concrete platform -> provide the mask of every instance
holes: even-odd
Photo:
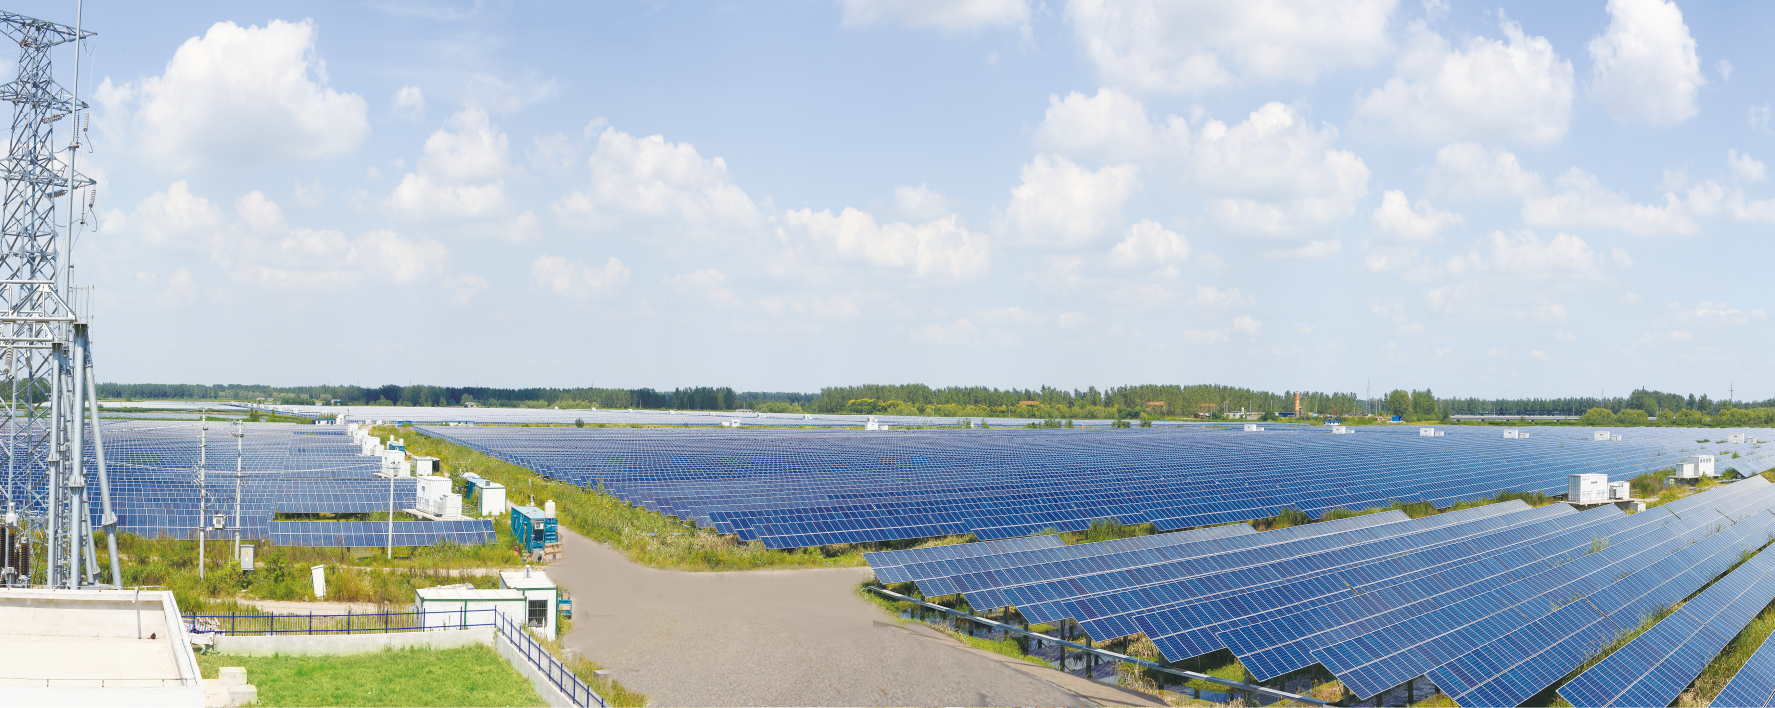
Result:
[[[205,699],[199,670],[175,602],[169,591],[35,590],[0,589],[0,668],[0,705],[115,706],[202,706]]]

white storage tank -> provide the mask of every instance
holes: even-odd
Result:
[[[1608,482],[1609,498],[1613,500],[1625,500],[1631,498],[1631,484],[1622,480],[1621,482]]]
[[[1689,457],[1687,461],[1694,464],[1697,476],[1715,476],[1715,457],[1710,454],[1698,454]]]
[[[1568,475],[1568,489],[1567,502],[1572,503],[1585,504],[1605,502],[1609,500],[1608,480],[1607,475],[1598,473],[1585,473]]]
[[[544,518],[557,518],[556,511],[556,506],[554,501],[551,499],[546,501],[543,507]]]

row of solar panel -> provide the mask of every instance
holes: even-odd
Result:
[[[1170,548],[1195,548],[1201,556],[1150,563],[1154,557],[1072,550],[1069,555],[1097,560],[1125,558],[1168,594],[1185,587],[1193,597],[1157,613],[1164,595],[1129,596],[1125,589],[1102,590],[1105,573],[1089,572],[1064,579],[1075,591],[1059,612],[1036,605],[1017,605],[1030,621],[1077,620],[1090,636],[1104,640],[1128,633],[1114,618],[1132,609],[1142,630],[1173,660],[1228,647],[1261,679],[1322,662],[1364,698],[1428,672],[1450,695],[1487,705],[1516,705],[1551,684],[1648,609],[1692,593],[1744,554],[1769,542],[1775,486],[1757,478],[1629,517],[1610,506],[1578,514],[1563,505],[1532,511],[1519,506],[1452,525],[1393,520],[1372,528],[1335,530],[1308,544],[1270,532],[1245,536],[1258,552],[1239,559],[1240,552],[1185,542]],[[974,555],[951,563],[976,571],[949,576],[979,578],[979,567],[1026,569],[1014,558],[1057,552],[1045,549]],[[953,580],[933,578],[945,560],[898,569],[929,595],[955,585]],[[1013,595],[963,592],[974,607],[998,607]],[[1741,592],[1736,608],[1753,615],[1769,601]],[[1744,623],[1728,621],[1708,637],[1723,643]],[[1257,567],[1290,568],[1280,579],[1243,571]],[[1192,574],[1177,568],[1218,556]],[[1046,575],[1064,574],[1063,566],[1049,566]],[[1532,659],[1506,660],[1533,649]]]
[[[602,488],[625,500],[777,547],[904,539],[967,533],[988,539],[1015,537],[1048,529],[1081,530],[1097,519],[1114,518],[1125,523],[1151,522],[1166,530],[1248,519],[1286,505],[1316,511],[1423,499],[1442,504],[1505,489],[1562,492],[1567,473],[1601,471],[1619,479],[1668,463],[1670,453],[1697,448],[1693,430],[1636,429],[1633,444],[1564,445],[1570,441],[1546,435],[1531,442],[1498,440],[1495,430],[1475,429],[1429,443],[1395,433],[1332,437],[1321,430],[1272,436],[1223,431],[1192,431],[1133,437],[1077,431],[1061,436],[1034,434],[968,435],[920,432],[889,436],[775,431],[733,435],[661,430],[581,431],[553,429],[431,428],[423,430],[555,477]]]

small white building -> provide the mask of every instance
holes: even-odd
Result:
[[[415,470],[415,475],[434,475],[445,476],[441,467],[439,458],[424,456],[414,456]]]
[[[1695,467],[1696,476],[1715,476],[1715,456],[1708,454],[1697,454],[1689,457],[1686,462],[1693,463]]]
[[[1675,473],[1673,478],[1686,479],[1696,479],[1699,477],[1697,465],[1693,462],[1686,461],[1675,465],[1674,466]]]
[[[1606,431],[1595,431],[1593,434],[1593,440],[1598,441],[1606,441],[1610,440],[1610,434]]]
[[[479,511],[482,516],[507,513],[508,509],[506,502],[506,488],[499,483],[484,481],[476,485],[479,496]]]
[[[526,607],[526,598],[522,592],[514,589],[482,589],[451,587],[434,587],[417,589],[415,607],[422,614],[423,626],[428,632],[494,624],[491,613],[496,612],[519,621],[523,620]]]
[[[1352,432],[1348,427],[1341,425],[1333,426],[1332,434],[1349,434]]]
[[[1244,426],[1244,431],[1251,432],[1262,431],[1263,428],[1253,423],[1245,423]]]
[[[1584,504],[1601,503],[1609,501],[1610,497],[1607,475],[1598,473],[1585,473],[1568,475],[1568,492],[1567,499],[1568,503]]]
[[[535,632],[547,639],[553,640],[557,634],[558,587],[543,571],[533,570],[527,566],[523,571],[501,571],[500,576],[500,588],[520,591],[525,599],[525,613],[520,618]]]
[[[1518,439],[1520,434],[1518,430],[1511,429],[1509,430],[1504,430],[1502,435],[1504,439]]]
[[[1609,499],[1614,500],[1623,500],[1630,499],[1632,495],[1631,490],[1631,483],[1623,481],[1621,482],[1608,482]]]

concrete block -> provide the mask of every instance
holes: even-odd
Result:
[[[231,685],[227,687],[228,695],[228,705],[233,706],[239,706],[250,705],[258,703],[257,687],[250,685]]]
[[[224,686],[240,686],[247,685],[248,681],[244,667],[223,667],[219,669],[219,679]]]

